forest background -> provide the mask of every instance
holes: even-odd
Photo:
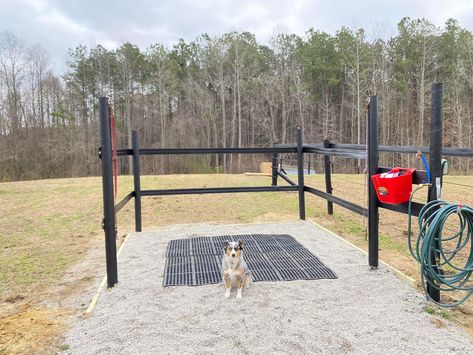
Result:
[[[396,35],[390,38],[366,32],[363,28],[340,28],[334,35],[311,28],[302,36],[285,33],[275,34],[267,44],[258,43],[254,34],[247,32],[232,32],[217,36],[203,34],[189,42],[181,40],[169,49],[158,43],[142,49],[128,41],[113,51],[99,45],[92,48],[81,46],[69,49],[64,72],[59,74],[53,69],[49,55],[40,45],[27,45],[11,32],[0,33],[0,180],[5,181],[100,175],[98,116],[98,98],[105,95],[111,98],[116,116],[120,148],[130,146],[129,137],[132,129],[138,130],[141,147],[252,147],[294,142],[294,129],[302,126],[305,142],[320,143],[327,137],[335,143],[364,143],[366,134],[366,99],[373,94],[379,95],[380,143],[389,145],[428,146],[432,82],[445,82],[444,111],[444,146],[473,147],[473,34],[450,18],[441,29],[425,19],[404,18],[398,23]],[[170,157],[143,159],[141,172],[149,174],[220,172],[235,173],[256,168],[260,160],[230,155],[211,155],[198,157]],[[458,173],[471,174],[473,159],[452,159],[450,167]],[[381,158],[388,166],[405,165],[414,157],[383,154]],[[342,172],[360,172],[360,162],[349,162]],[[125,159],[120,166],[121,174],[130,171]]]

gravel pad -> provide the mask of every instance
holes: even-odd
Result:
[[[118,284],[111,289],[103,291],[91,316],[82,319],[72,326],[64,341],[69,348],[66,352],[72,354],[337,354],[343,353],[362,354],[473,354],[473,345],[470,337],[460,328],[447,320],[427,313],[424,309],[428,304],[422,294],[397,278],[392,272],[382,265],[376,270],[370,270],[366,255],[308,221],[268,224],[230,225],[200,224],[171,226],[153,231],[133,234],[128,239],[118,259]],[[339,279],[329,279],[318,282],[299,280],[288,282],[259,282],[244,290],[242,299],[236,299],[234,290],[229,299],[224,299],[224,283],[194,287],[163,287],[163,272],[166,260],[166,248],[170,240],[198,237],[221,235],[256,234],[289,234],[329,265],[336,273]]]

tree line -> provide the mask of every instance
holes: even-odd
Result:
[[[141,147],[249,147],[294,142],[295,127],[302,126],[305,141],[319,143],[326,138],[339,143],[364,143],[366,134],[366,97],[379,94],[380,142],[389,145],[428,145],[431,83],[445,82],[444,125],[444,142],[445,146],[472,147],[473,125],[473,34],[450,18],[441,29],[425,19],[404,18],[398,23],[396,35],[388,39],[380,35],[369,39],[364,28],[352,29],[343,26],[334,35],[310,28],[303,36],[278,33],[266,44],[259,43],[250,32],[231,32],[217,37],[204,34],[189,42],[181,40],[169,49],[157,43],[143,50],[131,43],[125,43],[115,50],[108,50],[99,45],[91,49],[83,45],[69,49],[65,72],[61,75],[54,74],[48,53],[38,45],[28,47],[12,33],[6,32],[0,36],[0,170],[2,181],[43,178],[100,175],[100,167],[97,152],[99,144],[98,117],[98,98],[105,95],[111,98],[117,122],[119,147],[131,146],[129,139],[131,129],[138,130]],[[219,155],[196,158],[144,158],[142,164],[143,173],[198,172],[239,172],[254,167],[255,157]],[[407,165],[414,157],[386,153],[380,160],[387,165]],[[451,166],[459,172],[470,173],[471,159],[455,159]],[[128,172],[128,161],[122,161],[121,173]]]

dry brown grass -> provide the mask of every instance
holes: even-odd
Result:
[[[60,336],[67,325],[67,315],[78,310],[44,303],[45,299],[59,302],[91,284],[93,278],[76,270],[71,282],[63,281],[70,267],[82,260],[92,248],[103,248],[103,236],[101,228],[102,204],[101,178],[89,178],[46,180],[0,184],[0,194],[2,201],[0,208],[0,220],[3,228],[0,240],[0,352],[29,352],[47,348],[57,352],[60,341]],[[200,222],[231,223],[266,222],[298,219],[297,193],[260,193],[247,194],[199,195],[143,198],[143,228],[147,230],[163,225]],[[380,233],[380,258],[418,280],[418,268],[406,249],[407,216],[382,210]],[[170,176],[142,176],[142,189],[224,186],[257,186],[270,184],[270,177],[237,175],[174,175]],[[336,206],[334,216],[326,216],[326,201],[307,194],[306,200],[308,217],[327,227],[363,249],[367,248],[364,227],[367,223],[363,218]],[[365,188],[362,175],[333,175],[334,194],[363,205]],[[443,197],[447,200],[473,205],[473,190],[460,186],[446,184]],[[123,236],[134,229],[133,202],[118,214],[119,235]],[[472,329],[472,301],[451,314],[451,319],[458,322],[468,329]],[[127,176],[119,177],[119,200],[132,189],[132,179]],[[473,185],[473,177],[446,176],[446,182]],[[306,178],[306,184],[320,188],[324,186],[323,176],[315,175]],[[104,270],[104,264],[101,258],[93,267]]]

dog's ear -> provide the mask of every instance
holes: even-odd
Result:
[[[244,240],[240,240],[242,239],[238,240],[238,244],[241,250],[242,249],[243,249],[244,244],[245,244]]]
[[[223,250],[226,250],[229,244],[229,242],[227,239],[225,242],[224,240],[223,246]]]

